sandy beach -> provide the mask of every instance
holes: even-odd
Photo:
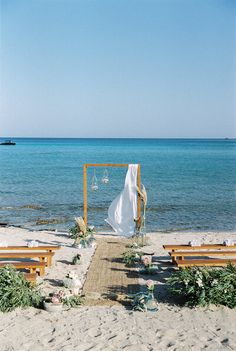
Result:
[[[113,351],[126,350],[141,351],[176,350],[234,350],[236,343],[235,327],[236,323],[236,314],[234,310],[221,306],[210,306],[206,308],[196,308],[192,309],[174,304],[168,294],[165,284],[165,277],[173,271],[173,267],[166,252],[162,248],[162,244],[179,243],[186,243],[190,240],[197,239],[205,243],[221,242],[225,239],[230,238],[236,240],[236,232],[224,233],[153,233],[148,235],[149,245],[147,249],[155,252],[154,257],[159,268],[158,274],[152,277],[156,282],[155,292],[158,302],[158,312],[133,312],[121,305],[109,306],[85,306],[56,314],[51,314],[43,310],[32,308],[24,310],[18,309],[10,313],[0,314],[1,322],[0,338],[1,344],[1,350],[7,351],[14,350],[77,350],[81,351],[90,350]],[[93,256],[95,248],[87,249],[76,249],[71,247],[73,240],[68,237],[66,233],[28,231],[24,229],[10,227],[12,228],[0,228],[0,241],[7,241],[8,245],[13,244],[17,245],[24,244],[29,240],[37,240],[42,244],[52,244],[61,246],[61,250],[57,251],[54,257],[54,264],[46,273],[41,285],[43,291],[48,292],[57,289],[65,274],[74,269],[84,284],[86,274]],[[82,265],[74,266],[69,264],[73,256],[80,251],[82,255]],[[146,280],[140,277],[139,282],[142,287]],[[103,236],[97,235],[98,238]]]

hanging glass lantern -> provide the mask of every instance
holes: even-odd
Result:
[[[94,169],[94,174],[92,178],[91,190],[96,191],[98,190],[98,184],[96,174],[96,169]]]
[[[105,169],[103,174],[102,181],[101,179],[102,183],[107,184],[109,182],[109,178],[107,169]]]

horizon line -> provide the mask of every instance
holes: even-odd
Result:
[[[57,137],[49,136],[46,137],[42,136],[11,136],[13,137],[5,136],[0,136],[1,139],[148,139],[152,140],[163,139],[172,139],[176,140],[181,139],[190,140],[188,139],[202,140],[206,139],[213,140],[235,140],[236,138],[236,137],[67,137],[61,136]]]

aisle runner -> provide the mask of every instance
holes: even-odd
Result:
[[[83,293],[89,299],[86,299],[87,303],[91,305],[102,305],[106,304],[111,305],[118,304],[118,302],[113,300],[112,295],[115,294],[124,294],[135,293],[139,291],[138,274],[134,268],[126,267],[122,262],[122,253],[127,250],[126,245],[131,242],[125,239],[113,238],[107,238],[103,239],[97,239],[97,247],[87,274],[87,277],[83,289]],[[104,296],[108,296],[106,300],[99,298]]]

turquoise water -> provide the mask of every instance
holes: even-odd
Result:
[[[17,146],[0,146],[0,221],[31,228],[56,228],[63,229],[71,226],[74,216],[83,215],[83,175],[82,168],[84,163],[140,163],[142,180],[146,187],[148,194],[147,226],[150,231],[199,230],[234,230],[236,226],[236,140],[131,139],[31,139],[15,138]],[[89,203],[88,215],[90,224],[100,228],[108,228],[104,221],[109,204],[122,188],[126,170],[118,168],[109,169],[110,182],[106,185],[100,182],[103,173],[101,168],[96,170],[97,177],[99,181],[99,188],[97,192],[92,192],[89,187],[88,199]],[[36,225],[43,219],[57,220],[59,224]],[[88,175],[89,185],[93,174],[93,170],[89,168]],[[35,209],[23,207],[31,204],[39,206]]]

